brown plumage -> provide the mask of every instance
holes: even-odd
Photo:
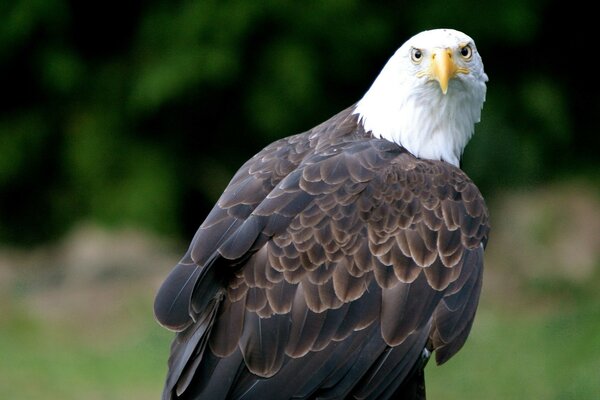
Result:
[[[471,328],[481,287],[483,249],[488,236],[488,215],[482,196],[468,177],[460,169],[446,162],[419,159],[394,142],[375,138],[363,128],[351,107],[310,131],[274,142],[243,165],[197,232],[186,255],[169,275],[156,297],[155,313],[159,323],[178,332],[172,346],[164,399],[236,399],[341,398],[370,399],[395,397],[424,398],[423,368],[429,353],[435,351],[437,363],[443,363],[461,348]]]

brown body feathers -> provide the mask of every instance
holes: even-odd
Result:
[[[480,294],[484,248],[488,233],[488,215],[482,196],[467,176],[459,169],[445,162],[418,159],[397,144],[373,137],[364,131],[351,107],[307,132],[272,143],[242,166],[196,234],[188,251],[162,286],[156,298],[155,313],[159,323],[178,332],[172,347],[164,399],[287,399],[294,398],[351,399],[419,398],[421,391],[424,348],[435,352],[438,363],[444,362],[461,348],[470,330]]]

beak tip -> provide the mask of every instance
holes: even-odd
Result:
[[[448,89],[448,85],[440,85],[440,88],[444,96],[445,94],[446,96]]]

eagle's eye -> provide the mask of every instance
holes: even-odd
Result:
[[[423,55],[421,50],[416,48],[412,48],[410,53],[412,62],[416,64],[420,63],[422,59]]]
[[[470,46],[471,45],[465,45],[460,49],[460,53],[463,58],[467,60],[471,59],[472,55],[472,50]]]

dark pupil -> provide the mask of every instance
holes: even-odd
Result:
[[[420,59],[422,55],[420,51],[419,50],[415,50],[414,53],[414,58],[416,59]]]
[[[461,50],[461,54],[466,57],[467,56],[471,53],[470,52],[468,48],[467,47],[463,47]]]

